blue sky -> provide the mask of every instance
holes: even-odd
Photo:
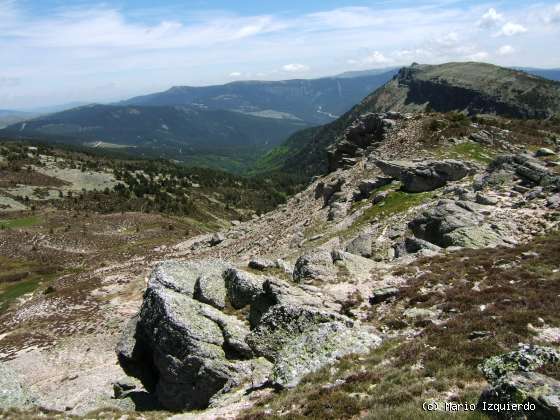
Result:
[[[139,94],[166,89],[174,85],[201,85],[251,79],[282,79],[319,77],[346,71],[407,65],[414,61],[425,63],[473,60],[511,66],[560,67],[560,3],[544,1],[386,1],[344,0],[223,1],[199,0],[122,1],[0,0],[0,109],[27,108],[77,101],[112,101]]]

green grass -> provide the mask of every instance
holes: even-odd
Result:
[[[471,160],[485,164],[489,164],[493,159],[495,155],[495,152],[479,144],[471,142],[465,142],[442,149],[440,152],[441,157]]]
[[[57,267],[51,266],[47,266],[31,261],[4,257],[0,257],[0,278],[6,279],[22,273],[26,274],[21,280],[9,282],[9,281],[0,282],[0,313],[7,309],[11,302],[28,293],[32,292],[42,284],[48,283],[58,275]]]
[[[406,212],[408,210],[425,202],[433,196],[434,192],[410,193],[398,190],[389,191],[387,198],[383,201],[365,210],[363,214],[353,223],[345,233],[344,236],[349,236],[365,224],[375,219],[382,220],[393,215]],[[385,186],[376,191],[386,191],[395,186]]]
[[[38,216],[30,216],[26,217],[12,219],[0,219],[0,229],[17,228],[21,228],[30,227],[39,224],[41,221]]]

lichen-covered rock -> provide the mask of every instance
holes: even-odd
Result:
[[[508,373],[494,386],[483,391],[478,401],[477,409],[495,418],[503,419],[554,420],[560,419],[560,382],[547,376],[533,372]],[[499,413],[494,407],[503,407]]]
[[[18,409],[27,409],[33,406],[34,400],[30,393],[22,385],[18,376],[15,371],[14,371],[4,364],[0,362],[0,410],[13,408]]]
[[[294,305],[295,304],[277,304],[271,306],[261,317],[256,328],[252,330],[247,338],[247,342],[256,353],[265,357],[270,360],[278,360],[278,355],[281,349],[291,341],[303,334],[312,329],[318,324],[343,319],[343,317],[335,313],[318,308]]]
[[[488,380],[489,382],[494,383],[498,381],[502,377],[509,373],[522,371],[527,372],[533,371],[546,364],[553,363],[560,363],[560,352],[550,347],[523,345],[518,350],[508,353],[491,357],[483,362],[479,367],[480,370]]]
[[[538,159],[526,154],[518,154],[516,155],[502,155],[497,157],[489,166],[489,173],[491,174],[496,171],[503,171],[512,173],[527,182],[539,185],[548,188],[560,188],[560,176],[549,171]]]
[[[224,276],[228,297],[231,304],[234,308],[239,309],[251,303],[263,290],[263,284],[266,279],[265,277],[259,276],[234,268],[231,268],[225,271]]]
[[[133,358],[127,359],[123,366],[136,365],[136,370],[151,371],[156,381],[155,389],[158,400],[165,408],[173,410],[205,408],[213,396],[242,382],[244,378],[235,361],[251,357],[252,352],[245,342],[245,338],[249,331],[245,325],[234,317],[226,315],[215,308],[193,299],[195,279],[212,272],[216,274],[228,266],[217,260],[206,261],[169,264],[164,263],[157,267],[150,278],[135,330],[136,345],[142,348],[144,355],[140,360]],[[124,340],[121,349],[127,350],[119,353],[119,360],[126,359],[126,354],[134,353],[128,340]],[[130,374],[135,372],[129,369]]]
[[[225,282],[222,275],[222,269],[220,272],[213,274],[204,274],[198,277],[195,283],[193,297],[198,301],[209,304],[217,308],[222,309],[225,307],[226,295],[226,291]]]
[[[338,322],[327,322],[318,324],[303,334],[297,336],[281,348],[276,355],[276,362],[272,371],[271,380],[275,385],[282,387],[295,387],[305,375],[315,371],[326,365],[334,362],[343,356],[353,353],[359,354],[367,352],[381,343],[381,339],[372,331],[359,327],[350,328],[346,323]]]
[[[295,264],[293,275],[294,281],[298,283],[305,283],[315,281],[313,280],[328,282],[332,281],[336,279],[337,269],[333,263],[333,260],[330,252],[326,250],[320,250],[300,256]]]
[[[501,232],[484,223],[484,217],[477,210],[474,203],[460,201],[456,202],[449,200],[440,200],[436,206],[424,212],[409,222],[409,227],[417,237],[442,247],[458,246],[472,248],[476,248],[496,246],[504,243]]]

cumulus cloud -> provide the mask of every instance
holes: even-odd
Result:
[[[282,70],[286,71],[287,72],[302,72],[310,70],[308,69],[310,68],[306,65],[297,63],[290,63],[292,64],[287,64],[283,66],[282,65]]]
[[[515,51],[515,49],[510,45],[503,45],[497,51],[499,55],[504,56],[510,55],[514,53]]]
[[[211,10],[195,12],[189,7],[174,10],[153,6],[141,12],[131,9],[130,2],[115,3],[84,0],[71,7],[62,2],[40,14],[35,13],[28,2],[20,0],[0,0],[0,79],[0,98],[4,107],[22,107],[78,100],[93,101],[117,100],[179,84],[197,85],[221,83],[237,78],[281,79],[288,75],[313,77],[341,73],[351,66],[367,68],[409,64],[414,61],[425,63],[500,58],[499,47],[510,42],[499,42],[498,36],[512,36],[531,29],[531,35],[516,41],[529,55],[523,64],[552,67],[560,65],[556,26],[532,29],[536,18],[541,23],[558,21],[560,6],[540,7],[519,3],[505,11],[469,3],[425,1],[413,7],[402,2],[385,2],[377,7],[327,7],[328,2],[319,3],[311,13],[300,14],[284,9],[281,2],[274,3],[275,12],[253,15],[235,13],[233,4],[228,11]],[[472,29],[478,23],[482,29],[492,27],[492,36]],[[102,91],[95,86],[108,86],[115,81],[119,87]]]
[[[498,13],[495,8],[489,8],[487,12],[483,14],[482,18],[478,21],[477,25],[484,28],[492,28],[498,25],[504,19],[502,14]]]
[[[528,32],[527,28],[520,24],[515,23],[511,22],[507,22],[507,23],[503,25],[498,35],[508,36],[512,36]]]

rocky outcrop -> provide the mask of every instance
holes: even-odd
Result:
[[[555,190],[560,189],[560,176],[553,173],[539,160],[527,154],[519,154],[517,155],[503,155],[498,157],[490,164],[488,172],[478,183],[483,187],[496,185],[496,174],[502,174],[502,177],[509,177],[514,176],[529,184],[535,185],[539,185],[548,189]]]
[[[354,200],[358,200],[366,198],[372,193],[370,192],[389,184],[394,180],[390,177],[375,177],[377,178],[362,180],[358,185],[358,190],[354,195]]]
[[[374,163],[382,170],[384,174],[402,182],[404,191],[416,193],[418,192],[431,191],[444,186],[450,181],[457,181],[472,173],[472,168],[464,162],[450,159],[438,161],[428,161],[424,163],[417,163],[406,161],[388,161],[378,160]]]
[[[479,368],[489,381],[491,386],[483,391],[477,405],[478,409],[498,418],[509,419],[560,419],[560,382],[554,379],[533,371],[544,365],[551,364],[558,364],[560,360],[560,354],[553,348],[526,345],[522,345],[519,350],[487,359]],[[500,413],[490,409],[490,405],[500,404],[503,409]]]
[[[408,192],[418,192],[431,191],[444,186],[450,181],[456,181],[462,179],[472,171],[467,164],[461,161],[453,160],[443,160],[430,162],[411,168],[405,170],[400,173],[400,179],[403,184],[402,189]]]
[[[331,252],[324,250],[319,250],[300,256],[296,262],[293,274],[293,280],[298,283],[309,283],[315,281],[321,281],[326,282],[333,281],[336,277],[338,271],[336,267],[333,263]]]
[[[157,266],[151,275],[140,312],[128,325],[117,347],[118,360],[127,373],[140,379],[148,391],[155,393],[160,404],[170,410],[186,410],[205,408],[232,390],[269,383],[278,386],[293,386],[307,373],[311,372],[345,354],[365,351],[381,342],[377,335],[337,312],[335,304],[327,302],[321,294],[308,292],[301,288],[273,278],[255,275],[236,269],[218,259],[186,262],[164,262]],[[249,306],[248,315],[244,321],[241,312],[231,313],[231,307],[241,309]],[[328,253],[328,263],[334,267],[332,256]],[[227,313],[220,311],[230,303]]]
[[[348,167],[355,163],[354,157],[364,154],[365,149],[376,146],[383,142],[388,132],[396,126],[396,120],[403,118],[402,114],[393,112],[385,113],[366,113],[358,116],[337,140],[334,144],[330,145],[327,149],[329,166],[329,170],[332,171],[342,167]]]
[[[440,200],[435,207],[425,211],[411,221],[408,225],[416,237],[441,247],[457,246],[471,248],[478,248],[495,246],[504,243],[502,235],[497,226],[493,227],[484,223],[484,218],[476,209],[476,204],[464,201]]]

